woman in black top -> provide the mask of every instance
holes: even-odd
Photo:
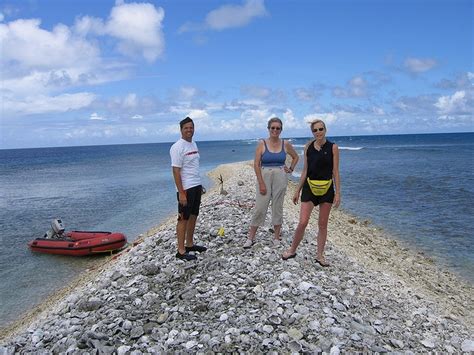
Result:
[[[293,201],[296,205],[302,190],[301,197],[300,219],[290,248],[283,253],[282,258],[285,260],[296,256],[296,250],[302,239],[313,209],[315,206],[319,205],[319,212],[317,246],[317,252],[316,261],[323,267],[329,266],[324,257],[324,252],[327,236],[327,229],[329,216],[332,206],[338,207],[340,203],[339,151],[338,146],[326,139],[326,128],[325,123],[321,120],[316,120],[311,123],[311,128],[314,138],[305,148],[305,156],[304,165],[299,184],[293,197]],[[307,178],[311,180],[332,180],[330,187],[323,195],[319,196],[314,195],[310,188]]]

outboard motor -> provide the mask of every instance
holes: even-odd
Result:
[[[65,228],[63,224],[61,219],[55,219],[51,221],[51,226],[53,230],[56,234],[60,235],[64,232]]]
[[[65,228],[63,224],[61,219],[55,219],[51,221],[51,229],[47,231],[45,235],[44,234],[44,238],[61,238],[65,230]]]

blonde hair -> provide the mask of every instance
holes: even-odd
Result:
[[[320,119],[315,119],[317,120],[313,120],[310,124],[311,131],[312,130],[314,125],[318,123],[322,123],[323,126],[325,131],[327,130],[325,123],[325,122]]]

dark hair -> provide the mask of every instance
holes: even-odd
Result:
[[[186,118],[180,121],[180,129],[182,129],[184,125],[191,122],[191,124],[192,122],[194,127],[194,123],[193,121],[190,117],[186,117]]]
[[[280,124],[280,125],[283,130],[283,124],[281,120],[277,117],[274,117],[272,118],[268,121],[267,128],[270,129],[271,124],[275,122]]]

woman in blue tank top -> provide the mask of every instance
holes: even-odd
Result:
[[[283,219],[283,206],[284,198],[288,181],[287,174],[293,171],[298,161],[298,155],[289,141],[281,140],[280,136],[282,129],[282,121],[276,117],[270,119],[268,123],[269,137],[260,141],[256,150],[254,162],[254,168],[257,179],[257,183],[256,204],[250,226],[248,238],[244,244],[244,248],[249,249],[255,242],[255,237],[258,227],[264,224],[267,211],[270,201],[272,201],[272,223],[274,227],[274,239],[277,243],[281,237],[281,227]],[[288,153],[292,159],[289,167],[286,164],[286,156]]]
[[[311,128],[314,138],[306,147],[304,154],[305,161],[299,184],[292,201],[297,204],[301,190],[301,198],[300,219],[290,248],[284,252],[282,256],[283,260],[287,260],[296,256],[296,251],[303,238],[305,231],[307,225],[314,207],[319,205],[318,229],[316,262],[325,267],[330,265],[325,259],[324,252],[327,236],[327,231],[329,216],[332,206],[338,207],[340,203],[340,197],[339,152],[338,146],[326,139],[326,126],[324,122],[320,120],[316,120],[311,123]],[[327,182],[328,187],[323,191],[316,189],[313,191],[310,185],[311,181]]]

